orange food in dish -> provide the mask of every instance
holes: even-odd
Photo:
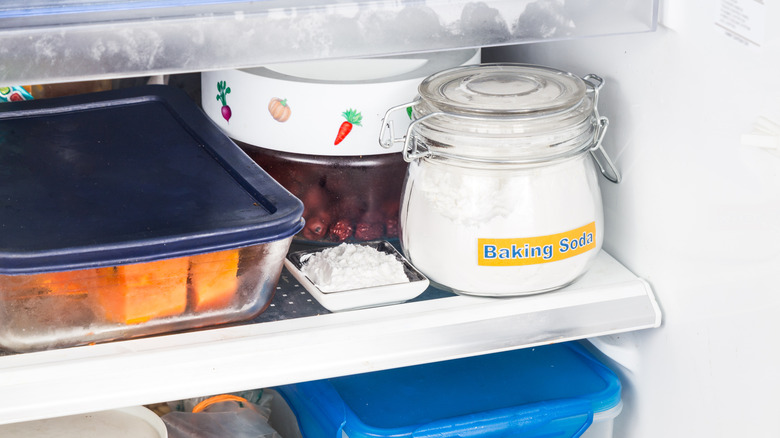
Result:
[[[39,286],[49,290],[49,294],[58,295],[87,294],[94,285],[96,280],[97,270],[92,269],[67,271],[39,274],[35,275]]]
[[[233,302],[239,287],[238,270],[240,249],[234,249],[185,257],[119,266],[17,276],[0,275],[0,296],[5,298],[22,299],[58,296],[80,298],[90,298],[98,307],[98,314],[108,322],[128,324],[141,324],[153,319],[180,315],[189,310],[196,313],[227,308]]]
[[[182,314],[187,308],[187,275],[189,264],[189,257],[171,259],[99,269],[104,276],[102,286],[97,289],[98,299],[108,321],[130,324],[142,323],[152,319]]]
[[[4,299],[10,299],[25,298],[35,293],[38,285],[37,279],[32,279],[33,276],[24,276],[0,275],[0,296]]]
[[[0,292],[4,298],[17,298],[22,299],[40,296],[61,296],[86,295],[96,287],[98,279],[98,270],[94,269],[79,270],[12,276],[0,275]]]
[[[239,250],[235,249],[190,256],[190,273],[192,309],[196,312],[225,308],[232,302],[238,287],[238,279],[237,275],[239,258]]]

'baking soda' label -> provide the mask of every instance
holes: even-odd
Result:
[[[561,260],[581,254],[596,248],[596,225],[594,221],[589,224],[569,231],[550,235],[525,238],[478,238],[478,266],[517,266],[539,264]]]

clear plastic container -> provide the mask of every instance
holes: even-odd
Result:
[[[436,285],[459,293],[492,296],[519,295],[553,290],[567,285],[584,273],[601,248],[603,240],[603,213],[596,164],[600,165],[605,175],[617,182],[619,175],[600,145],[608,122],[596,111],[597,95],[603,81],[593,74],[582,79],[569,73],[545,67],[514,64],[485,64],[448,70],[428,77],[419,87],[420,98],[414,103],[413,120],[404,138],[394,140],[404,142],[403,157],[410,162],[401,205],[401,244],[406,257]]]
[[[64,97],[0,104],[0,132],[4,132],[0,160],[5,165],[0,175],[0,205],[3,233],[0,243],[0,348],[17,351],[30,351],[116,340],[241,321],[261,313],[270,303],[293,236],[302,229],[302,203],[272,179],[215,126],[182,91],[167,86],[152,86]]]

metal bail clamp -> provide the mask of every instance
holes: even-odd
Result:
[[[414,106],[418,102],[412,102],[399,105],[392,107],[386,111],[380,122],[379,143],[382,148],[391,148],[395,143],[405,142],[405,137],[400,137],[398,138],[394,137],[394,121],[389,119],[390,114],[396,111]]]
[[[605,83],[604,79],[594,74],[588,74],[582,79],[587,83],[592,86],[594,93],[594,113],[596,117],[597,123],[593,146],[589,150],[601,173],[610,181],[616,184],[621,182],[622,176],[603,147],[602,142],[609,123],[607,117],[600,117],[598,113],[598,102],[599,92]]]
[[[596,137],[594,144],[590,149],[591,155],[598,166],[602,175],[615,184],[621,183],[622,176],[604,149],[602,144],[602,140],[606,132],[608,125],[608,119],[605,117],[601,117],[598,121]],[[601,158],[605,162],[606,166],[602,163]]]
[[[403,142],[403,158],[407,163],[431,154],[426,151],[418,151],[416,142],[411,143],[412,133],[414,126],[432,116],[440,115],[442,113],[434,113],[426,115],[411,122],[406,130],[405,135],[401,137],[395,137],[394,126],[393,121],[389,119],[390,114],[399,110],[405,110],[416,105],[419,101],[398,105],[387,110],[380,123],[379,144],[384,148],[389,148],[398,143]]]

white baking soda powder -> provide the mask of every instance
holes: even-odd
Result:
[[[559,288],[573,281],[584,272],[601,248],[603,237],[603,213],[595,166],[587,153],[561,162],[524,169],[477,169],[447,165],[430,160],[411,162],[401,212],[401,238],[406,257],[437,286],[470,295],[520,295]]]
[[[302,259],[301,272],[305,275],[323,292],[335,292],[384,285],[409,282],[402,263],[392,255],[365,245],[344,243],[310,255]]]

